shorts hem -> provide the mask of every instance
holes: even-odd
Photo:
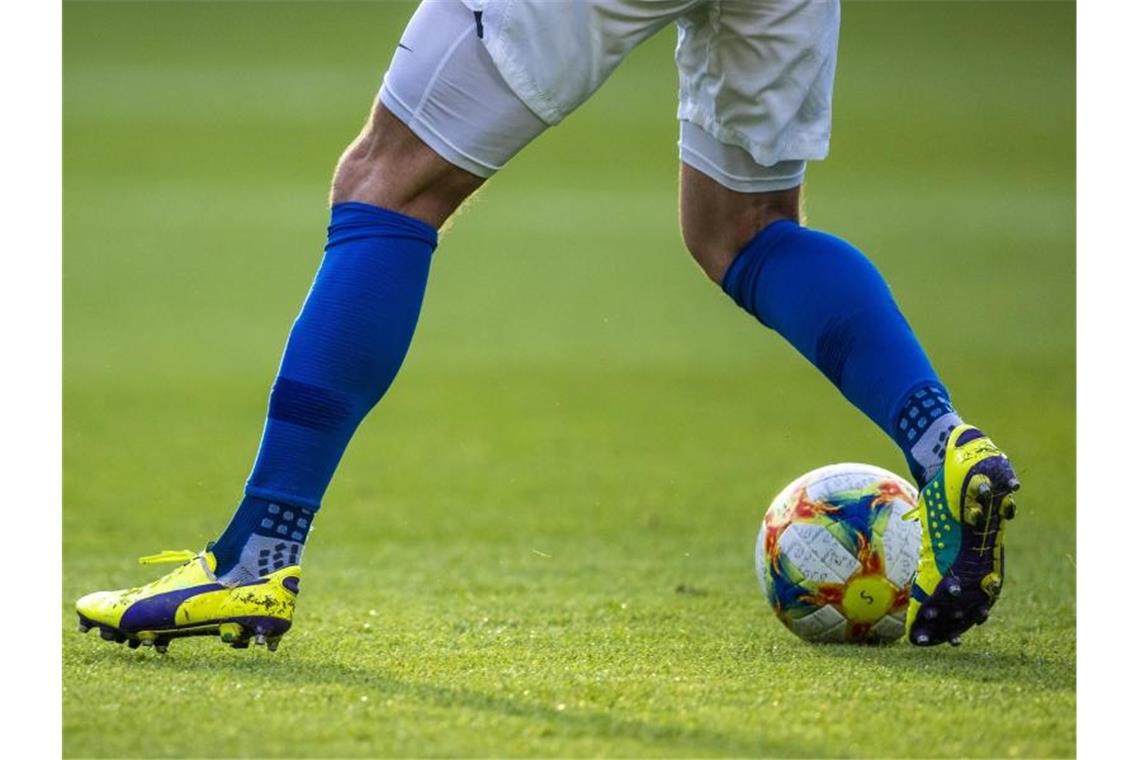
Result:
[[[781,161],[768,166],[757,163],[748,151],[741,147],[723,142],[693,122],[682,121],[679,140],[680,158],[683,163],[707,176],[728,189],[743,193],[773,192],[791,189],[802,184],[806,171],[806,160],[798,159]]]
[[[680,155],[681,162],[730,190],[742,193],[774,192],[787,190],[803,185],[807,167],[802,164],[800,170],[793,174],[781,177],[749,178],[730,175],[719,167],[710,159],[688,148],[682,148]]]
[[[737,130],[724,126],[706,112],[693,104],[683,102],[678,109],[678,120],[692,123],[720,142],[741,148],[749,153],[755,162],[763,166],[772,166],[783,161],[798,160],[821,160],[827,157],[829,150],[829,135],[798,135],[782,141],[777,146],[764,146],[751,139],[748,135]]]
[[[478,159],[461,150],[428,123],[416,115],[415,111],[390,89],[386,80],[380,88],[379,99],[387,109],[443,159],[459,168],[485,179],[489,178],[502,168]]]

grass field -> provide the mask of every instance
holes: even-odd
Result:
[[[892,756],[1069,756],[1075,753],[1074,258],[1074,8],[1066,3],[846,3],[831,158],[808,169],[809,223],[845,235],[877,260],[964,412],[1010,450],[1026,484],[1009,540],[1010,579],[992,621],[956,649],[818,647],[796,641],[767,609],[752,572],[752,544],[767,500],[794,475],[828,461],[865,461],[903,470],[895,448],[775,335],[759,326],[705,280],[683,250],[676,227],[675,86],[669,30],[639,49],[593,101],[522,154],[456,221],[437,253],[420,329],[402,374],[351,446],[310,542],[297,624],[278,652],[229,650],[214,640],[176,641],[165,658],[74,634],[73,598],[150,578],[134,557],[166,548],[201,548],[229,519],[258,441],[269,382],[323,246],[327,182],[336,157],[360,126],[411,6],[404,3],[66,3],[65,8],[65,350],[63,662],[64,751],[67,756],[665,755]],[[952,314],[984,326],[962,336]]]

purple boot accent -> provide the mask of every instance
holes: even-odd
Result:
[[[180,605],[187,599],[199,594],[227,588],[219,583],[211,583],[172,591],[139,600],[130,606],[119,621],[119,628],[127,631],[150,630],[176,627],[175,614]]]
[[[983,514],[972,524],[962,521],[961,545],[956,558],[938,587],[923,602],[921,622],[916,620],[909,637],[912,644],[929,646],[947,642],[956,647],[962,634],[972,627],[986,622],[993,604],[997,601],[1005,573],[1005,551],[996,559],[994,555],[995,543],[1004,518],[1001,507],[1003,499],[1018,489],[1020,484],[1008,459],[1003,456],[989,456],[969,470],[964,480],[959,507],[963,515],[967,507],[967,488],[977,474],[989,478],[990,490],[987,496],[978,502]],[[981,436],[980,432],[971,429],[959,438],[958,445]]]
[[[961,446],[973,440],[984,437],[984,433],[976,428],[972,428],[962,433],[957,442],[957,446]]]

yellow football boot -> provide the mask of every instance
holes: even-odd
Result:
[[[141,645],[152,646],[160,653],[165,653],[171,639],[189,636],[218,634],[224,642],[236,648],[247,648],[252,641],[274,651],[291,625],[301,574],[300,565],[287,566],[250,582],[225,584],[215,576],[216,560],[210,550],[198,553],[187,551],[168,551],[139,559],[140,563],[183,562],[177,569],[146,585],[122,590],[97,592],[84,596],[76,602],[80,633],[98,627],[103,639],[136,648]]]
[[[906,623],[908,639],[913,645],[928,646],[947,642],[955,646],[960,644],[960,635],[974,625],[985,622],[1002,589],[1005,563],[1004,542],[1006,521],[1014,518],[1016,508],[1011,494],[1021,487],[1007,456],[977,428],[960,424],[950,434],[943,466],[921,491],[918,505],[911,514],[922,522],[922,537],[916,578],[911,590]]]

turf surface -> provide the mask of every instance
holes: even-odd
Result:
[[[675,224],[675,85],[668,30],[638,51],[592,101],[493,180],[446,234],[434,265],[423,321],[404,371],[350,448],[311,540],[297,624],[278,653],[229,650],[215,640],[176,641],[165,658],[73,634],[72,600],[83,592],[152,578],[133,558],[164,548],[200,547],[225,524],[249,467],[281,346],[320,256],[328,177],[336,157],[362,121],[410,6],[394,3],[67,4],[65,10],[65,266],[64,745],[66,756],[655,755],[1067,756],[1075,752],[1074,331],[1074,11],[1070,4],[846,4],[831,159],[808,169],[808,220],[859,243],[881,266],[964,411],[1011,451],[1026,483],[1009,539],[1010,577],[992,621],[956,649],[817,647],[798,642],[770,614],[752,576],[752,543],[766,501],[794,475],[829,461],[862,460],[902,470],[899,454],[808,365],[705,281],[683,251]]]

